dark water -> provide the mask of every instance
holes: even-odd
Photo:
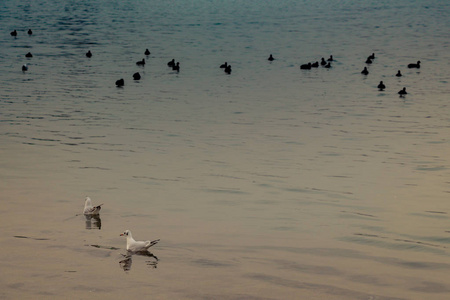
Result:
[[[150,294],[156,299],[445,299],[450,296],[449,149],[449,3],[441,1],[202,1],[3,1],[0,5],[0,127],[0,168],[4,256],[1,269],[12,275],[0,277],[3,298],[61,297],[68,294],[84,299],[86,295],[115,298]],[[126,257],[126,273],[120,267],[125,255],[125,243],[118,235],[129,228],[138,239],[162,239],[152,250],[159,260],[141,256]],[[105,203],[99,220],[85,220],[83,216],[71,217],[81,212],[86,194],[96,203]],[[299,65],[334,56],[331,69],[299,70]],[[377,55],[366,76],[360,74],[370,53]],[[182,65],[179,74],[165,64],[174,57]],[[228,76],[218,66],[226,61],[233,66]],[[421,60],[421,69],[407,69],[407,64]],[[114,87],[116,79],[125,79],[124,88]],[[376,88],[381,79],[388,86],[384,92]],[[402,98],[396,93],[405,86],[409,94]],[[142,80],[131,80],[134,72],[140,72]],[[145,57],[145,67],[134,64]],[[94,54],[90,59],[84,55],[89,49]],[[29,68],[27,72],[20,71],[25,62]],[[152,53],[147,57],[143,54],[147,47]],[[35,249],[32,257],[25,249]],[[16,28],[17,38],[9,35]],[[399,69],[404,77],[394,76]],[[273,53],[275,61],[266,60]]]

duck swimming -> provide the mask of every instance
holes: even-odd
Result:
[[[121,87],[124,86],[124,79],[120,79],[115,82],[115,83],[117,87]]]
[[[380,81],[379,85],[377,86],[380,91],[383,91],[386,87],[383,82],[384,81]]]
[[[403,89],[398,92],[398,93],[400,96],[401,97],[402,97],[407,94],[405,86]]]
[[[369,73],[369,70],[368,72],[367,67],[363,67],[365,68],[361,71],[361,74],[366,75],[370,74]]]
[[[133,79],[136,80],[140,80],[141,78],[141,76],[139,72],[137,72],[133,74]]]
[[[420,63],[422,62],[418,61],[417,62],[416,64],[412,63],[408,64],[408,68],[420,68]]]
[[[308,64],[304,64],[300,66],[300,69],[306,70],[310,70],[311,69],[311,65],[313,64],[309,63]]]

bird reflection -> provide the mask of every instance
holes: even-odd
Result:
[[[100,215],[84,215],[86,219],[86,229],[90,230],[91,229],[101,229],[101,222]]]
[[[138,251],[140,252],[127,251],[127,254],[121,254],[124,258],[123,260],[119,261],[119,264],[122,269],[126,272],[131,270],[132,263],[132,259],[133,255],[143,256],[147,257],[151,257],[155,259],[156,260],[146,261],[147,266],[149,266],[152,268],[156,269],[159,259],[152,253],[148,251]]]

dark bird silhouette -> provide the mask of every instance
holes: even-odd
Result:
[[[367,58],[371,58],[369,59],[374,60],[375,58],[375,54],[373,53]]]
[[[22,71],[25,71],[23,72],[28,71],[28,67],[25,63],[22,67]]]
[[[302,64],[300,67],[300,69],[306,70],[310,70],[311,68],[311,63],[307,63],[309,64]]]
[[[140,66],[144,66],[145,64],[145,59],[141,59],[143,60],[136,62],[136,65]]]
[[[16,37],[17,35],[17,31],[15,30],[11,32],[10,31],[10,35]]]
[[[147,48],[144,53],[144,54],[148,56],[149,55],[151,54],[149,50]]]
[[[172,68],[172,70],[179,72],[180,70],[180,65],[179,64],[181,63],[177,62],[176,65],[175,64]]]
[[[332,55],[331,54],[327,61],[333,61],[334,60]]]
[[[311,64],[311,67],[314,68],[318,68],[319,67],[319,63],[317,60],[316,62]]]
[[[220,68],[226,68],[228,65],[226,61],[224,64],[220,65]]]
[[[369,70],[368,72],[367,67],[363,67],[365,68],[361,71],[361,74],[366,75],[370,74],[369,73]]]
[[[24,56],[28,58],[30,58],[34,56],[29,52]]]
[[[120,79],[115,82],[115,83],[117,87],[121,87],[124,86],[124,79]]]
[[[367,64],[372,64],[372,61],[370,57],[368,57],[365,62]]]
[[[325,66],[327,63],[323,57],[321,60],[321,63],[319,63],[323,66]]]
[[[86,57],[91,58],[92,56],[92,54],[90,50],[86,53]]]
[[[141,76],[139,72],[137,72],[133,74],[133,79],[136,80],[140,80],[141,78]]]
[[[230,74],[231,74],[232,69],[231,71],[231,65],[227,65],[227,66],[224,70],[225,73]]]
[[[168,67],[172,67],[175,66],[175,60],[173,59],[167,63]]]
[[[31,29],[29,29],[27,33],[30,35],[34,34],[33,33]]]
[[[408,68],[420,68],[420,63],[422,62],[418,61],[417,62],[416,64],[412,63],[408,64]]]
[[[268,59],[269,61],[273,61],[274,59],[271,53]]]
[[[402,97],[407,94],[405,86],[403,89],[398,92],[398,93],[400,96],[401,97]]]
[[[401,77],[402,75],[399,69],[396,75],[397,77]]]
[[[327,68],[331,68],[331,65],[329,61],[324,67]]]
[[[380,81],[379,85],[377,86],[380,91],[383,91],[386,87],[383,82],[384,81]]]

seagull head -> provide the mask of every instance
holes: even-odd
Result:
[[[128,230],[127,230],[123,233],[119,235],[122,236],[127,236],[131,234],[132,233]]]

